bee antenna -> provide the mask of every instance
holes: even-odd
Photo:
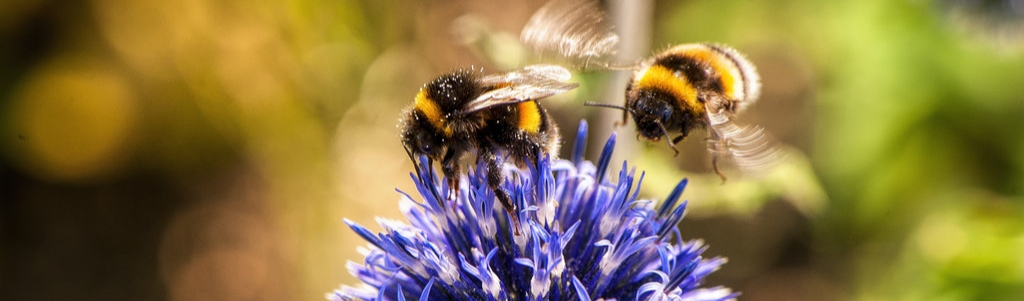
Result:
[[[417,181],[425,184],[429,184],[430,187],[428,187],[435,198],[439,203],[441,198],[436,190],[435,186],[433,184],[434,177],[433,170],[433,159],[427,158],[428,162],[426,167],[428,173],[429,179],[423,177],[423,175],[421,172],[421,166],[416,160],[415,156],[409,148],[403,142],[403,148],[406,152],[413,164],[415,173],[416,173]]]
[[[420,172],[420,167],[411,150],[403,143],[403,148],[407,154],[414,167],[414,172],[415,170],[418,179],[423,180],[422,176]]]
[[[599,107],[612,108],[621,110],[626,111],[632,113],[632,110],[623,106],[608,104],[601,103],[589,101],[588,101],[583,104],[586,106],[590,106]]]
[[[408,157],[413,163],[414,164],[416,163],[413,155],[411,151],[405,143],[403,143],[403,148],[405,151]]]
[[[679,152],[680,151],[676,148],[672,138],[670,137],[669,133],[660,120],[655,120],[655,122],[659,127],[662,131],[666,138],[666,141],[670,147],[675,153],[675,156],[678,156]]]
[[[600,103],[589,101],[584,103],[585,106],[589,106],[609,108],[618,109],[623,111],[623,119],[620,121],[616,121],[615,124],[616,127],[625,125],[627,121],[627,113],[631,113],[636,116],[636,114],[633,109],[623,106],[615,105]]]

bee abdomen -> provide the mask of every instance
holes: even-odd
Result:
[[[540,109],[536,101],[527,101],[517,104],[518,122],[518,128],[529,133],[538,133],[541,129],[543,119],[541,113]]]
[[[728,100],[749,102],[755,100],[760,94],[759,77],[753,65],[737,51],[726,46],[710,44],[683,44],[672,48],[655,57],[652,65],[660,65],[675,71],[678,76],[687,78],[698,90],[716,93]]]

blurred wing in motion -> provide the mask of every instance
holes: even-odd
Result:
[[[708,107],[709,135],[710,140],[708,146],[714,157],[716,172],[720,174],[717,165],[717,157],[725,157],[730,159],[743,175],[759,176],[764,174],[777,164],[782,161],[783,153],[777,146],[775,141],[769,136],[763,128],[754,125],[740,126],[733,121],[731,114],[722,110],[713,110]]]
[[[520,39],[539,53],[548,52],[555,52],[564,57],[575,61],[588,62],[593,59],[606,57],[615,53],[620,38],[612,30],[611,26],[607,24],[604,14],[596,2],[592,0],[552,0],[534,13],[522,31]]]
[[[537,100],[563,93],[575,88],[580,84],[567,82],[571,77],[571,73],[563,67],[552,65],[531,65],[519,70],[501,74],[489,75],[479,79],[480,83],[496,88],[484,93],[474,100],[468,103],[462,112],[466,114],[474,112],[494,106],[512,104],[532,100]]]

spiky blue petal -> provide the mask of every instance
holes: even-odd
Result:
[[[506,180],[502,187],[521,210],[516,213],[523,224],[521,235],[514,235],[508,214],[495,204],[495,198],[481,169],[471,170],[461,182],[463,187],[449,187],[429,167],[423,157],[413,177],[420,200],[404,193],[399,205],[408,222],[377,219],[383,231],[377,234],[347,219],[345,223],[369,244],[362,264],[349,262],[348,270],[363,282],[357,287],[343,286],[326,297],[331,300],[691,300],[732,300],[737,296],[725,287],[702,288],[704,278],[726,262],[721,258],[704,259],[700,255],[707,249],[700,240],[681,241],[677,227],[685,212],[686,202],[678,202],[688,181],[682,180],[657,209],[652,201],[638,200],[638,189],[644,178],[623,162],[616,183],[606,177],[615,143],[615,135],[609,138],[596,165],[581,158],[586,144],[587,124],[581,121],[570,161],[542,157],[537,164],[525,169],[506,168]],[[448,189],[459,189],[455,204],[445,201]]]

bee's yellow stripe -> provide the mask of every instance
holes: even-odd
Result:
[[[675,49],[683,56],[692,58],[696,61],[705,62],[719,75],[719,80],[723,90],[722,92],[727,98],[735,100],[744,98],[742,84],[742,78],[739,68],[733,59],[724,54],[718,52],[706,45],[700,44],[688,44],[679,46]]]
[[[700,115],[704,113],[704,108],[703,104],[699,103],[697,97],[697,92],[693,85],[684,77],[675,75],[673,71],[661,65],[652,65],[646,69],[635,83],[638,89],[652,89],[669,93],[683,106],[690,108],[695,115]]]
[[[436,102],[428,97],[425,89],[421,89],[415,97],[414,105],[415,109],[422,113],[427,119],[430,124],[436,129],[440,130],[445,133],[445,135],[450,137],[452,134],[452,130],[447,125],[440,108],[436,103]]]
[[[535,133],[539,132],[541,121],[541,116],[538,105],[535,101],[527,101],[518,103],[518,116],[519,114],[518,128],[519,128],[529,133]]]

